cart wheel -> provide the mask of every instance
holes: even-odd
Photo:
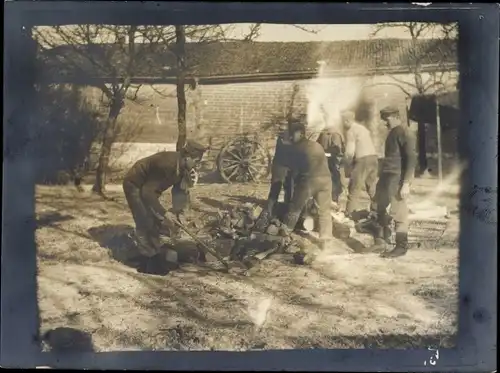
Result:
[[[234,182],[239,182],[246,183],[260,180],[268,176],[270,172],[271,161],[271,157],[269,153],[258,141],[244,137],[229,142],[221,151],[217,158],[217,166],[219,173],[223,180],[229,183]]]

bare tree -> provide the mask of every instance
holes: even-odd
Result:
[[[163,56],[175,55],[177,61],[174,73],[177,79],[178,123],[178,135],[177,148],[183,147],[187,138],[186,117],[186,99],[185,92],[188,76],[197,66],[188,64],[185,47],[186,43],[204,44],[214,42],[235,40],[231,35],[235,25],[215,25],[139,26],[96,25],[83,25],[61,26],[35,29],[35,37],[44,51],[50,53],[55,51],[55,59],[59,61],[58,67],[67,66],[75,78],[86,84],[92,84],[102,91],[107,110],[106,120],[103,127],[99,157],[93,191],[99,194],[104,194],[112,147],[118,137],[119,131],[118,119],[127,99],[136,100],[141,85],[133,84],[133,80],[147,68],[148,62],[147,57],[155,54]],[[251,41],[260,35],[260,24],[250,24],[248,32],[236,40]],[[70,52],[58,54],[55,48],[64,44]]]
[[[186,142],[187,138],[186,113],[185,81],[186,68],[185,51],[186,36],[185,33],[185,27],[181,25],[175,26],[176,40],[177,71],[177,78],[176,82],[178,111],[178,138],[176,146],[177,151],[183,148]]]
[[[150,43],[140,43],[157,31],[148,26],[84,25],[73,25],[35,29],[34,36],[45,53],[52,54],[53,59],[61,63],[56,65],[57,70],[65,67],[75,79],[81,80],[85,84],[90,84],[99,88],[103,94],[103,103],[107,111],[106,119],[102,129],[101,144],[93,192],[103,194],[105,190],[106,179],[112,147],[120,133],[119,123],[118,119],[127,99],[136,99],[141,85],[133,84],[133,79],[144,65],[142,58],[149,48],[156,48],[158,44]],[[171,39],[174,40],[173,29],[163,28],[162,32],[171,34]],[[65,50],[53,49],[65,45]],[[167,40],[168,36],[162,35],[162,40]]]
[[[187,139],[186,110],[187,105],[185,91],[186,80],[187,74],[197,67],[193,65],[189,65],[186,56],[186,43],[188,39],[192,42],[197,43],[209,43],[233,40],[230,36],[232,29],[232,25],[203,25],[199,26],[179,25],[175,26],[175,46],[169,49],[176,55],[177,62],[176,79],[176,86],[178,110],[178,138],[176,146],[177,151],[185,145]],[[260,24],[251,24],[248,33],[242,36],[239,40],[250,41],[259,36]],[[195,80],[190,84],[194,88]],[[164,42],[168,47],[168,41],[164,40]]]
[[[399,87],[409,99],[413,96],[411,91],[416,91],[420,95],[432,92],[436,93],[446,88],[445,77],[447,70],[446,63],[449,56],[456,51],[452,48],[448,47],[452,44],[445,42],[449,40],[456,40],[458,29],[457,23],[451,24],[425,23],[419,22],[396,22],[394,23],[387,23],[375,24],[372,36],[374,36],[385,30],[392,28],[397,28],[405,30],[411,37],[410,47],[407,52],[408,56],[407,60],[407,66],[413,75],[413,82],[408,82],[391,75],[391,77],[394,81],[394,85]],[[424,173],[427,169],[426,141],[425,130],[425,123],[419,122],[417,128],[419,163],[419,174]],[[423,71],[424,63],[430,54],[439,55],[438,68],[434,71],[428,72],[428,76],[425,80]],[[424,45],[422,42],[422,38],[428,38],[430,35],[433,39]]]

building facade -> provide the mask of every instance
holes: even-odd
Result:
[[[371,121],[377,122],[377,111],[388,104],[399,107],[405,121],[407,109],[411,96],[418,93],[412,66],[408,61],[409,41],[393,39],[340,42],[332,42],[320,48],[314,43],[219,43],[211,47],[205,46],[198,51],[188,48],[188,62],[199,67],[191,69],[186,86],[187,111],[186,116],[189,135],[210,143],[215,153],[230,139],[245,133],[257,134],[269,150],[273,151],[276,124],[290,112],[307,115],[312,122],[320,117],[321,105],[332,117],[343,107],[362,96],[371,101]],[[161,72],[170,70],[150,64],[146,72],[138,72],[133,80],[138,90],[134,88],[133,99],[127,100],[119,119],[132,127],[140,127],[140,132],[122,141],[148,144],[148,149],[156,148],[155,143],[161,149],[163,144],[175,143],[177,136],[177,102],[175,78]],[[429,48],[420,66],[422,80],[428,88],[427,93],[439,90],[455,89],[458,79],[458,70],[454,43],[445,47],[433,40],[422,42],[422,49]],[[81,79],[77,84],[85,86],[86,96],[98,102],[102,100],[102,91],[93,84],[82,84]],[[456,133],[443,133],[444,153],[454,153]],[[426,130],[428,153],[435,153],[435,135],[432,127]],[[378,147],[381,153],[385,133],[383,126],[379,126]],[[65,82],[71,82],[71,75],[66,75]],[[100,77],[101,82],[107,83],[108,77]]]

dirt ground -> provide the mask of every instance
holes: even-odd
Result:
[[[55,348],[76,332],[83,341],[78,348],[99,351],[138,350],[232,350],[314,348],[399,348],[453,345],[457,323],[458,243],[458,214],[452,214],[445,231],[437,242],[412,248],[407,256],[392,260],[381,259],[375,254],[355,254],[344,241],[335,241],[341,253],[320,259],[311,266],[301,266],[275,259],[266,260],[256,273],[249,277],[219,272],[209,267],[197,267],[189,263],[165,276],[143,275],[127,264],[120,255],[120,246],[114,238],[127,236],[134,224],[119,186],[108,186],[108,200],[92,195],[88,188],[80,194],[71,187],[37,187],[38,295],[41,333],[48,332],[45,343]],[[267,194],[267,185],[200,184],[195,189],[194,214],[209,214],[228,205],[244,202],[261,203]],[[449,188],[439,196],[435,196],[435,179],[417,182],[412,199],[428,200],[430,195],[451,210],[457,209],[458,187]],[[171,197],[166,192],[165,205]]]

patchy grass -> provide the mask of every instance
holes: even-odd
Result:
[[[38,248],[38,295],[42,333],[62,327],[76,329],[91,337],[95,351],[159,349],[224,350],[314,348],[361,348],[365,347],[400,348],[435,345],[448,346],[453,344],[457,317],[458,249],[455,243],[458,230],[457,217],[453,217],[446,232],[446,246],[416,248],[399,260],[384,260],[373,254],[353,254],[345,242],[337,241],[336,245],[345,252],[315,263],[311,267],[297,266],[278,259],[267,260],[251,278],[186,264],[164,277],[142,274],[122,262],[119,256],[100,244],[92,233],[98,230],[109,230],[111,235],[130,230],[133,223],[119,186],[109,186],[108,194],[112,199],[104,200],[87,192],[79,193],[68,187],[38,187],[36,196],[39,224],[36,236]],[[245,202],[259,203],[267,194],[267,185],[239,185],[213,184],[197,186],[193,214],[211,213],[230,204]],[[438,200],[450,207],[456,206],[456,196],[449,193]],[[419,186],[415,198],[433,189],[432,183],[428,181]],[[166,193],[164,204],[169,204],[170,194]]]

